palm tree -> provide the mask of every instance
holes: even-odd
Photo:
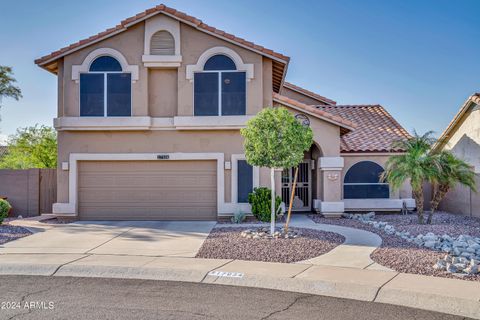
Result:
[[[397,190],[402,186],[405,181],[409,180],[412,188],[413,195],[416,201],[418,220],[420,224],[424,224],[424,210],[423,183],[426,181],[431,181],[435,176],[438,166],[436,163],[436,158],[430,155],[429,151],[435,140],[432,136],[432,132],[430,131],[423,135],[419,135],[414,131],[414,136],[409,139],[395,142],[392,147],[395,149],[400,149],[405,151],[405,153],[391,156],[387,161],[385,170],[382,174],[381,181],[387,181],[392,188]]]
[[[449,191],[458,184],[468,187],[474,191],[476,191],[475,178],[475,174],[470,165],[464,161],[458,158],[449,151],[442,151],[437,154],[433,155],[438,159],[437,162],[440,166],[440,170],[436,172],[436,175],[433,182],[434,193],[431,202],[431,210],[428,216],[427,223],[431,225],[433,214],[438,207],[441,201]]]

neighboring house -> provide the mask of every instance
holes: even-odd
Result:
[[[160,5],[121,22],[118,26],[54,52],[35,61],[41,68],[58,75],[58,117],[53,121],[58,133],[58,200],[53,209],[54,213],[82,219],[214,219],[240,211],[249,212],[248,194],[256,186],[269,186],[269,169],[249,166],[245,160],[242,137],[239,131],[251,117],[267,106],[284,106],[293,113],[307,115],[314,133],[314,144],[305,155],[305,162],[301,164],[294,209],[298,211],[316,210],[327,216],[338,216],[346,210],[399,210],[404,200],[412,207],[411,192],[407,185],[399,192],[392,192],[387,184],[379,183],[378,178],[389,155],[403,150],[390,150],[391,143],[398,139],[407,139],[410,135],[380,106],[339,106],[333,101],[284,81],[289,60],[286,56],[207,25],[200,20],[162,5]],[[287,203],[292,183],[292,169],[276,173],[276,190]]]
[[[480,192],[480,93],[476,93],[469,97],[465,102],[456,115],[442,134],[434,147],[434,150],[448,150],[471,165],[474,169],[476,174],[476,182],[477,188]],[[440,205],[441,210],[480,217],[480,195],[463,186],[458,186],[448,193]]]

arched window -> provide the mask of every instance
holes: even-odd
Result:
[[[150,55],[175,55],[175,42],[174,38],[170,32],[162,30],[164,31],[159,31],[152,35],[150,42]]]
[[[353,165],[346,173],[344,181],[344,199],[360,199],[383,198],[389,198],[389,187],[388,183],[380,183],[380,176],[384,170],[381,166],[374,162],[370,161],[362,161]]]
[[[131,74],[123,72],[121,64],[114,58],[110,56],[100,56],[91,63],[89,68],[89,72],[80,74],[80,116],[93,116],[97,117],[112,116],[131,116]]]
[[[211,56],[204,64],[203,71],[194,73],[194,116],[201,116],[236,115],[246,115],[246,73],[243,71],[237,71],[237,68],[233,60],[227,56],[222,54]]]

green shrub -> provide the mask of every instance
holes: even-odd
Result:
[[[248,201],[251,205],[252,210],[252,214],[259,220],[265,222],[270,222],[271,218],[271,189],[264,187],[254,188],[253,192],[248,195]],[[276,196],[275,203],[275,211],[278,213],[281,202],[281,198],[278,196]]]
[[[0,200],[0,224],[2,224],[3,220],[7,217],[9,212],[11,208],[11,206],[7,200],[1,199]]]

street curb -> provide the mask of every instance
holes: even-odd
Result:
[[[87,258],[82,258],[65,263],[52,264],[4,263],[0,264],[0,275],[31,275],[73,277],[90,277],[176,281],[260,288],[319,295],[390,304],[427,310],[480,319],[480,283],[469,281],[399,273],[395,272],[324,266],[313,266],[302,268],[299,274],[292,275],[292,265],[285,265],[278,263],[267,263],[232,260],[199,259],[191,258],[178,258],[179,266],[173,266],[177,258],[165,257],[148,257],[151,261],[132,266],[122,266],[118,258],[109,265],[107,260],[112,257],[98,257],[104,261],[99,265],[94,264],[96,257],[92,255]],[[289,268],[285,275],[281,274],[282,268]],[[127,260],[134,260],[135,257],[122,256]],[[271,276],[266,273],[270,268],[274,269]],[[232,270],[232,267],[236,272],[221,270]],[[242,265],[244,269],[236,267]]]

